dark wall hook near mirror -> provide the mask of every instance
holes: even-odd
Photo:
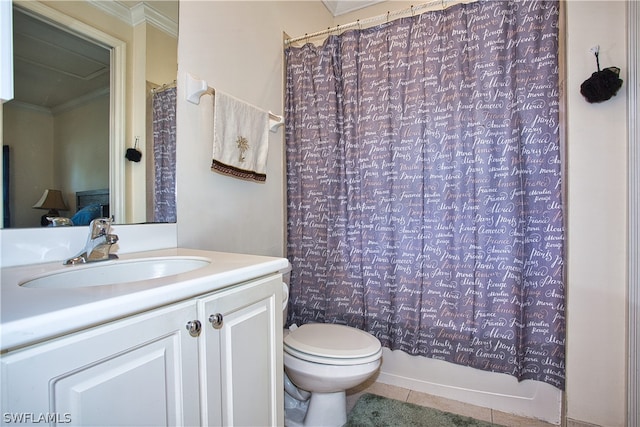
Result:
[[[139,137],[136,137],[135,143],[133,148],[127,148],[125,156],[127,160],[135,162],[139,162],[141,160],[142,154],[137,148],[139,140]]]
[[[616,95],[623,82],[619,77],[620,69],[617,67],[610,67],[600,70],[599,54],[600,50],[600,46],[595,46],[589,50],[594,54],[596,59],[597,71],[592,74],[590,78],[586,80],[581,84],[580,91],[581,93],[589,103],[597,103],[605,101]]]

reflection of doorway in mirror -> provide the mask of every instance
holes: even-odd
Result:
[[[136,135],[142,141],[146,140],[145,123],[145,81],[156,82],[160,85],[175,80],[177,73],[178,3],[174,0],[150,0],[142,2],[48,2],[15,0],[12,6],[20,9],[32,16],[36,16],[100,45],[110,52],[111,87],[108,95],[110,106],[109,145],[109,183],[104,188],[109,188],[110,210],[117,224],[146,222],[145,197],[145,167],[139,163],[129,164],[124,157],[126,148],[133,146]],[[75,198],[72,193],[67,199],[75,205]],[[69,215],[75,213],[72,209],[62,214]],[[34,201],[40,196],[34,190]],[[125,94],[129,102],[125,103]]]
[[[3,105],[3,133],[5,143],[11,146],[10,184],[8,200],[4,200],[12,213],[10,227],[39,227],[41,212],[31,208],[46,188],[60,188],[69,202],[69,211],[59,213],[70,218],[75,212],[75,192],[109,187],[110,50],[52,25],[34,12],[14,7],[14,99]]]

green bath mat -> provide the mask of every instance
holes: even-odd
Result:
[[[435,409],[387,398],[380,396],[366,393],[361,396],[348,416],[347,423],[342,427],[406,427],[410,426],[439,427],[459,427],[463,426],[482,427],[494,426],[493,424],[476,420],[472,418],[441,411]]]

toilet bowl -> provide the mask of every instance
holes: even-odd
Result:
[[[380,366],[382,350],[379,340],[367,332],[347,326],[341,325],[312,323],[303,325],[290,331],[284,338],[284,349],[285,385],[288,379],[303,392],[310,392],[310,397],[295,407],[295,411],[285,411],[285,423],[288,427],[305,426],[342,426],[346,421],[346,390],[361,384],[373,375]],[[287,398],[292,399],[292,394],[287,390]],[[301,397],[305,400],[309,394],[302,393]]]

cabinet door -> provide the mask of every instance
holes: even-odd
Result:
[[[278,275],[254,281],[202,299],[198,303],[198,310],[205,322],[199,345],[203,379],[201,383],[201,407],[203,424],[210,426],[220,425],[229,426],[268,426],[283,425],[282,303],[282,277]]]
[[[191,337],[185,326],[187,322],[196,319],[196,304],[192,301],[159,309],[4,355],[1,360],[2,378],[2,424],[22,423],[42,425],[51,422],[70,425],[93,426],[144,426],[199,425],[197,338]]]

